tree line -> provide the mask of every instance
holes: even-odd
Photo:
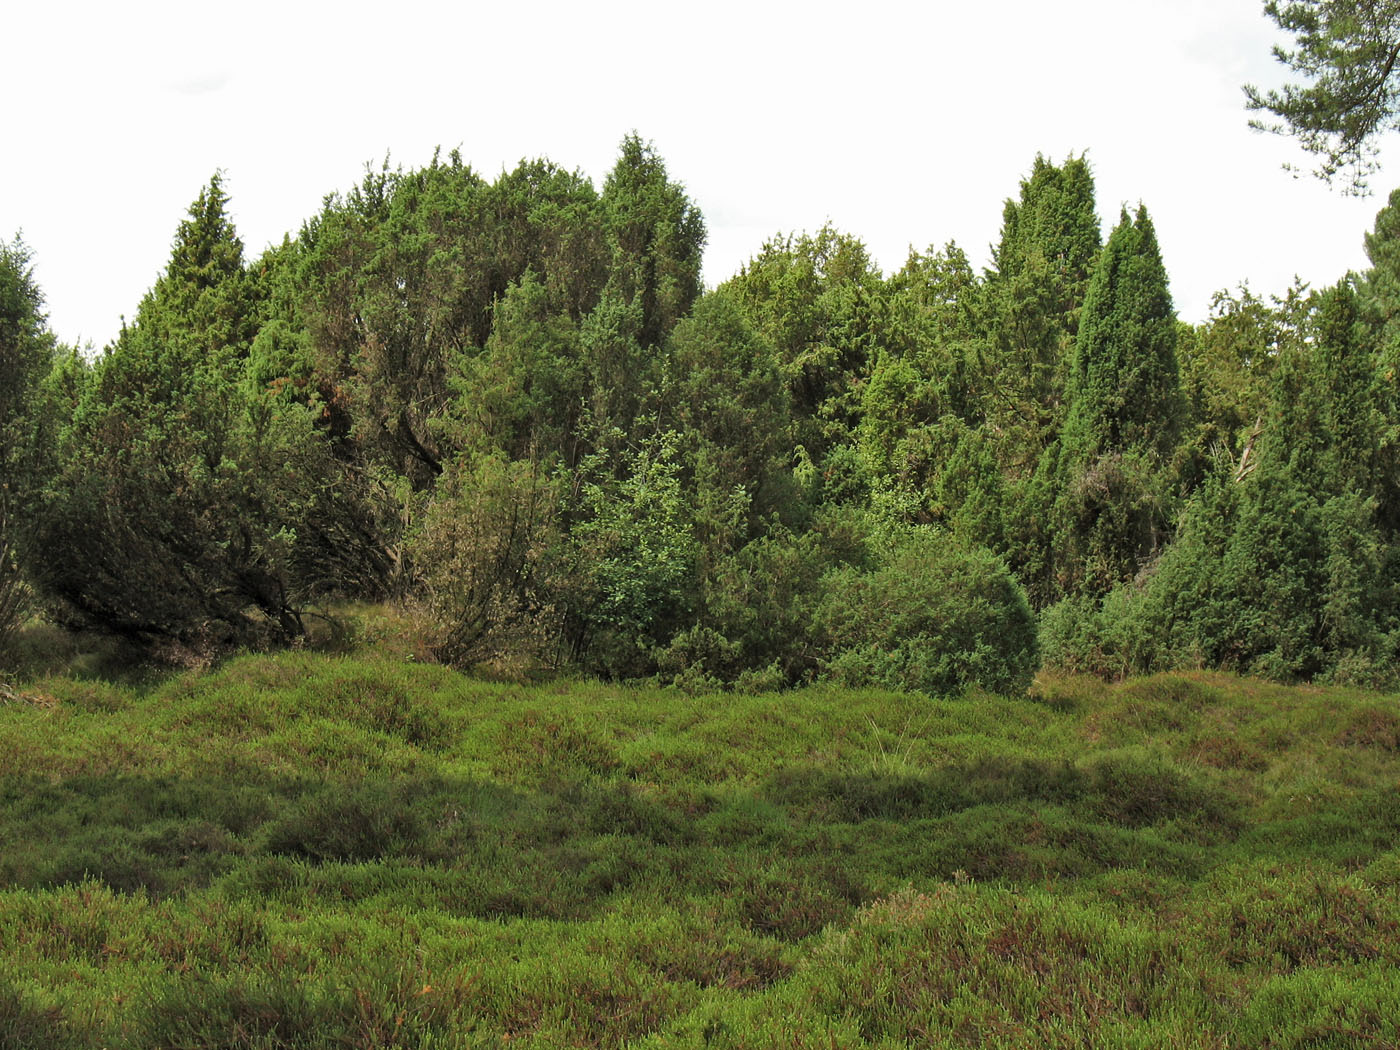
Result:
[[[117,339],[94,361],[58,344],[48,330],[27,247],[16,238],[0,256],[0,639],[36,609],[67,627],[117,633],[163,655],[295,644],[340,600],[394,601],[420,616],[437,658],[459,666],[769,689],[817,679],[909,689],[1023,689],[1041,661],[1109,676],[1181,666],[1222,667],[1287,679],[1390,680],[1400,642],[1400,486],[1396,370],[1400,344],[1400,197],[1381,212],[1366,245],[1372,267],[1323,290],[1297,288],[1277,300],[1222,292],[1202,325],[1177,320],[1150,214],[1124,209],[1105,241],[1086,159],[1038,159],[1006,206],[989,267],[978,273],[956,244],[917,253],[886,277],[857,238],[832,228],[771,239],[734,277],[707,291],[701,281],[704,217],[650,145],[630,135],[603,186],[541,159],[486,180],[453,152],[415,170],[374,168],[280,244],[248,260],[216,174],[179,224],[168,264]]]

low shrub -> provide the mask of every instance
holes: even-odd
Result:
[[[270,853],[301,857],[314,862],[364,862],[392,856],[412,855],[422,849],[425,830],[421,813],[404,791],[376,781],[353,785],[327,785],[299,803],[288,815],[272,824],[264,845]]]
[[[1130,828],[1141,828],[1169,821],[1189,821],[1217,831],[1239,827],[1236,808],[1223,794],[1200,783],[1158,758],[1130,753],[1106,756],[1088,768],[1091,804],[1096,815],[1109,822]]]
[[[824,640],[822,670],[826,677],[849,686],[872,687],[937,694],[958,693],[973,685],[1005,695],[1024,695],[1039,664],[1037,629],[1023,590],[998,557],[983,549],[966,549],[943,535],[920,531],[906,536],[881,568],[867,574],[848,566],[827,576],[823,601],[817,611],[818,628]]]
[[[70,1026],[62,1011],[56,1008],[42,1008],[37,1006],[6,978],[0,976],[0,1050],[68,1050],[83,1045]]]

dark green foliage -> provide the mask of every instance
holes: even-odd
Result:
[[[970,397],[962,418],[982,431],[975,442],[959,445],[960,475],[975,463],[975,473],[946,490],[936,506],[940,515],[961,518],[961,528],[1005,555],[1037,608],[1060,596],[1069,579],[1062,550],[1067,529],[1055,509],[1070,481],[1060,470],[1061,453],[1057,440],[1067,412],[1066,383],[1087,290],[1101,250],[1092,174],[1084,158],[1068,158],[1060,167],[1038,156],[1030,176],[1021,183],[1019,198],[1005,203],[1001,241],[994,249],[993,266],[982,285],[967,290],[974,318],[965,370]],[[956,502],[965,493],[973,504],[965,511]]]
[[[581,365],[576,328],[597,304],[607,277],[609,252],[598,196],[587,180],[544,161],[525,162],[488,184],[454,153],[418,171],[371,170],[349,194],[331,197],[294,243],[278,252],[268,280],[274,300],[251,362],[259,382],[313,401],[337,459],[338,485],[319,501],[300,548],[315,574],[341,582],[340,593],[367,597],[404,596],[418,584],[407,549],[414,514],[456,454],[502,451],[512,458],[568,450],[590,376]]]
[[[1400,53],[1400,6],[1389,0],[1269,0],[1264,11],[1278,26],[1295,37],[1295,49],[1274,46],[1274,56],[1305,82],[1263,92],[1252,86],[1245,86],[1249,109],[1264,111],[1279,121],[1251,120],[1252,127],[1295,137],[1305,150],[1319,158],[1315,174],[1329,183],[1345,169],[1344,185],[1350,193],[1367,193],[1367,177],[1377,169],[1375,138],[1400,126],[1400,90],[1396,82],[1396,63]]]
[[[988,410],[988,369],[973,307],[980,290],[965,257],[954,244],[939,254],[911,255],[904,269],[890,281],[882,303],[878,352],[874,354],[859,404],[858,447],[878,500],[895,509],[910,523],[949,522],[959,515],[960,506],[947,504],[946,496],[962,496],[964,489],[998,489],[1000,482],[981,423]],[[985,491],[975,494],[968,519],[986,516]],[[977,542],[999,546],[999,529],[996,534],[979,536]],[[967,453],[979,459],[969,477]]]
[[[577,446],[576,437],[592,382],[588,360],[584,358],[579,323],[556,304],[545,281],[529,270],[496,301],[491,333],[482,352],[456,356],[449,370],[449,381],[456,399],[456,408],[437,424],[445,439],[455,446],[471,450],[497,449],[516,461],[558,450],[565,455]]]
[[[1140,451],[1165,460],[1176,442],[1179,388],[1176,355],[1176,321],[1152,222],[1141,205],[1131,220],[1125,209],[1096,264],[1087,290],[1067,386],[1070,408],[1065,427],[1065,445],[1084,462],[1113,451]]]
[[[40,480],[36,444],[42,427],[39,386],[55,359],[54,340],[46,328],[42,294],[33,280],[30,250],[17,235],[13,242],[0,245],[0,666],[5,663],[9,635],[25,620],[29,610],[30,591],[20,565],[24,543],[22,526],[37,499]]]
[[[817,672],[822,645],[813,630],[814,618],[825,594],[824,579],[828,572],[847,565],[865,565],[869,558],[865,521],[843,509],[829,509],[816,513],[805,530],[798,532],[779,526],[716,560],[706,574],[700,593],[701,612],[694,626],[676,634],[658,659],[662,671],[676,674],[679,682],[693,680],[698,686],[732,682],[751,690],[772,690],[811,679]]]
[[[1062,420],[1066,365],[1101,244],[1092,175],[1086,159],[1070,157],[1059,167],[1037,155],[1031,175],[1021,183],[1019,200],[1005,203],[1001,239],[993,253],[993,267],[986,288],[991,357],[981,381],[992,387],[986,410],[1004,428],[1011,428],[1008,457],[1023,465],[1032,463]]]
[[[834,446],[845,442],[857,419],[858,380],[872,359],[880,337],[879,306],[882,282],[865,248],[859,241],[828,226],[817,234],[773,240],[720,290],[737,301],[758,330],[775,347],[797,420],[795,440],[817,462]]]
[[[177,234],[169,267],[143,303],[134,326],[125,330],[81,386],[71,420],[59,436],[57,468],[36,524],[37,540],[46,550],[64,550],[64,558],[47,558],[35,568],[39,584],[79,623],[204,651],[267,639],[289,641],[301,634],[302,583],[291,574],[295,529],[327,471],[308,413],[299,406],[278,406],[241,386],[241,369],[259,309],[241,263],[241,247],[224,213],[225,196],[217,176],[197,199]]]
[[[1286,471],[1264,465],[1242,485],[1220,476],[1210,481],[1184,516],[1179,537],[1147,580],[1120,586],[1099,603],[1086,600],[1066,601],[1045,616],[1046,659],[1057,665],[1112,676],[1172,666],[1223,666],[1291,681],[1329,675],[1344,679],[1387,680],[1393,659],[1395,603],[1391,569],[1383,560],[1370,503],[1352,495],[1325,500],[1298,487]]]
[[[641,677],[654,670],[653,653],[692,617],[698,586],[699,553],[694,517],[682,481],[677,435],[667,430],[648,437],[618,456],[599,456],[585,463],[580,475],[571,546],[579,582],[571,597],[571,629],[586,667],[610,677]]]
[[[1021,182],[1019,200],[1005,202],[1000,244],[994,250],[993,261],[997,278],[1006,281],[1042,265],[1048,265],[1062,283],[1062,312],[1068,316],[1083,297],[1100,248],[1099,222],[1095,213],[1093,177],[1085,157],[1070,157],[1059,167],[1038,154],[1029,177]]]
[[[1222,458],[1182,515],[1178,537],[1149,579],[1120,587],[1100,608],[1066,608],[1047,630],[1047,648],[1058,662],[1103,674],[1184,664],[1226,666],[1291,680],[1330,675],[1341,678],[1386,679],[1393,667],[1397,609],[1395,568],[1379,506],[1390,488],[1378,461],[1387,447],[1389,427],[1379,392],[1375,358],[1356,320],[1355,295],[1344,285],[1322,294],[1310,310],[1303,341],[1287,343],[1273,368],[1270,396],[1246,455]]]
[[[421,815],[406,792],[386,784],[368,782],[350,787],[338,784],[328,785],[304,798],[292,811],[274,823],[267,835],[264,848],[273,853],[296,856],[314,863],[371,861],[386,857],[412,855],[421,849]]]
[[[737,277],[702,295],[703,218],[650,144],[632,134],[600,193],[584,178],[540,159],[486,181],[453,152],[418,170],[374,168],[291,237],[246,266],[217,175],[195,203],[135,321],[95,366],[53,356],[21,246],[8,250],[14,278],[5,306],[45,365],[5,392],[7,471],[23,437],[24,483],[5,489],[10,521],[23,500],[33,576],[63,622],[120,633],[169,658],[203,658],[234,647],[300,642],[317,604],[343,598],[400,601],[419,654],[512,677],[579,668],[615,681],[655,679],[691,690],[782,687],[826,675],[916,689],[1023,688],[1037,658],[1030,632],[1001,630],[994,607],[1020,623],[1019,594],[1045,615],[1051,662],[1102,674],[1210,663],[1286,676],[1382,679],[1400,640],[1400,483],[1388,213],[1368,241],[1373,270],[1344,288],[1264,303],[1243,288],[1196,329],[1176,322],[1152,223],[1141,207],[1101,247],[1092,175],[1084,157],[1037,161],[1006,208],[991,270],[979,276],[956,244],[918,254],[886,280],[857,239],[829,228],[770,241]],[[930,562],[890,536],[930,528],[986,571]],[[20,557],[0,557],[16,597]]]
[[[672,422],[693,474],[693,482],[708,513],[700,528],[706,550],[718,553],[751,535],[759,520],[771,513],[790,513],[794,495],[786,469],[791,446],[791,410],[776,351],[750,323],[729,294],[711,293],[698,300],[692,313],[675,327],[667,349],[661,395],[664,415]],[[742,526],[738,531],[725,520],[724,503],[741,493],[745,503]]]
[[[1248,461],[1256,458],[1275,368],[1282,354],[1305,337],[1302,330],[1309,308],[1309,297],[1300,289],[1290,289],[1286,296],[1266,303],[1243,285],[1236,294],[1216,293],[1209,320],[1199,327],[1179,326],[1178,344],[1183,402],[1182,446],[1178,454],[1184,485],[1199,487],[1221,456],[1227,456],[1240,469],[1250,469]]]
[[[1400,189],[1391,193],[1386,205],[1377,214],[1373,229],[1364,236],[1366,254],[1371,265],[1360,277],[1358,290],[1363,312],[1374,328],[1381,348],[1392,356],[1400,339]]]
[[[881,567],[867,574],[850,567],[831,574],[824,583],[826,595],[816,617],[824,642],[824,672],[843,684],[938,693],[958,692],[972,685],[1014,696],[1027,688],[1038,663],[1036,626],[1022,590],[997,557],[984,549],[966,549],[938,534],[915,533],[900,543]]]
[[[1115,584],[1131,578],[1161,544],[1170,515],[1163,492],[1181,421],[1176,346],[1177,326],[1153,227],[1143,207],[1130,219],[1125,211],[1096,264],[1082,311],[1067,386],[1069,405],[1053,482],[1059,490],[1055,501],[1057,577],[1068,590],[1104,594]]]
[[[600,200],[608,244],[612,254],[609,287],[614,296],[640,309],[639,341],[645,346],[658,347],[701,292],[700,275],[706,228],[699,210],[687,197],[682,186],[670,180],[663,162],[652,146],[634,133],[624,138],[617,163],[607,178]]]

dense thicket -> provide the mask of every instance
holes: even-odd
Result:
[[[46,327],[42,295],[33,278],[30,250],[17,235],[10,244],[0,243],[0,666],[4,662],[8,638],[28,614],[30,591],[20,565],[24,538],[23,521],[33,508],[40,472],[37,460],[42,419],[42,384],[55,358],[54,342]]]
[[[1290,678],[1392,676],[1400,633],[1400,496],[1395,378],[1400,356],[1400,223],[1387,207],[1367,241],[1372,268],[1320,293],[1300,288],[1279,302],[1223,293],[1202,326],[1177,321],[1155,228],[1141,205],[1102,239],[1088,162],[1039,159],[1006,208],[990,270],[978,274],[957,244],[916,253],[886,278],[857,238],[832,228],[771,239],[736,276],[706,291],[700,280],[705,221],[653,148],[631,135],[602,186],[541,159],[485,179],[452,153],[416,170],[373,169],[282,243],[247,261],[218,175],[200,194],[176,234],[169,263],[118,340],[90,365],[54,350],[20,243],[0,257],[0,448],[7,481],[0,503],[0,627],[19,619],[17,596],[33,585],[56,617],[182,654],[297,641],[324,600],[393,599],[417,611],[440,660],[525,673],[573,668],[610,678],[776,687],[816,678],[931,691],[1024,688],[1041,656],[1108,674],[1185,664],[1224,665]]]

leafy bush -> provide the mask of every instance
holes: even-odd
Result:
[[[529,671],[557,660],[560,628],[553,599],[550,555],[557,541],[558,486],[539,461],[511,461],[494,454],[479,456],[464,455],[448,464],[409,549],[426,588],[428,606],[439,632],[435,648],[440,659],[457,666],[488,665],[502,671]]]
[[[830,574],[817,618],[824,643],[823,673],[847,685],[939,693],[956,692],[974,684],[995,692],[1021,694],[1028,688],[1039,661],[1036,626],[1022,589],[1001,561],[989,551],[959,547],[938,534],[919,531],[902,540],[883,567],[866,574],[849,567]]]
[[[1151,669],[1167,660],[1160,647],[1158,635],[1148,621],[1147,605],[1150,600],[1136,583],[1125,583],[1100,598],[1084,595],[1066,597],[1043,611],[1040,622],[1040,637],[1046,665],[1064,671],[1115,680]]]
[[[1232,805],[1224,796],[1193,780],[1159,758],[1130,754],[1108,755],[1094,764],[1088,772],[1095,813],[1101,818],[1124,827],[1139,828],[1171,820],[1193,820],[1208,828],[1230,828],[1236,826],[1237,819]]]

